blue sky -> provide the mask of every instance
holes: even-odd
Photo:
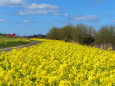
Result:
[[[0,0],[0,33],[15,33],[21,35],[43,34],[45,34],[54,26],[58,27],[62,27],[68,24],[71,24],[76,25],[80,23],[86,24],[87,25],[91,25],[96,28],[96,30],[105,25],[114,25],[115,21],[115,10],[114,12],[115,6],[115,0]]]

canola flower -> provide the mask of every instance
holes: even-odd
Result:
[[[1,52],[0,57],[0,85],[3,86],[115,86],[115,51],[103,50],[97,48],[84,46],[82,45],[77,44],[73,44],[61,41],[54,40],[38,39],[31,39],[34,40],[42,41],[41,45],[32,46],[29,48],[18,49],[16,48],[12,50],[13,51],[7,53],[3,52]]]

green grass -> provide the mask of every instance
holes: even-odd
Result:
[[[8,36],[0,35],[0,48],[3,48],[12,47],[25,44],[30,43],[30,40],[25,39],[27,38],[22,38],[12,37]]]

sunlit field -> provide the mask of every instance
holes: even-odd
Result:
[[[1,36],[0,34],[0,48],[4,48],[11,47],[15,46],[29,43],[30,41],[25,38],[20,38],[7,36]]]
[[[32,46],[29,48],[18,49],[14,48],[11,52],[5,53],[6,52],[1,52],[0,57],[0,80],[1,86],[114,86],[115,84],[115,58],[115,51],[107,50],[102,50],[97,48],[84,46],[83,45],[67,43],[68,42],[54,40],[38,39],[31,39],[34,40],[42,41],[41,45]]]

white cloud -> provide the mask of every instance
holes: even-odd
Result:
[[[64,16],[68,16],[68,13],[64,13]]]
[[[112,23],[115,23],[115,20],[112,20]]]
[[[26,7],[29,9],[54,9],[59,8],[55,5],[45,4],[37,4],[33,3],[32,5]]]
[[[28,20],[24,20],[24,23],[30,23],[32,21]]]
[[[33,15],[46,14],[51,14],[55,15],[59,13],[59,11],[58,6],[54,5],[46,4],[33,4],[31,5],[26,7],[26,9],[19,12],[19,15]]]
[[[87,21],[97,21],[98,20],[98,16],[92,15],[88,15],[90,16],[76,16],[71,18],[71,21],[74,22]]]
[[[55,16],[59,14],[60,12],[59,7],[57,5],[45,4],[41,4],[33,3],[29,5],[27,2],[29,0],[0,0],[0,6],[7,7],[15,7],[20,6],[18,7],[23,7],[23,10],[19,11],[18,14],[22,16],[25,15],[42,15],[45,14],[43,15],[47,14],[51,14]],[[66,13],[64,14],[62,15],[64,16],[68,16],[68,14]]]
[[[0,6],[9,6],[7,7],[13,6],[17,6],[24,5],[26,1],[27,0],[0,0]]]
[[[7,21],[3,19],[0,19],[0,23],[3,23]]]

